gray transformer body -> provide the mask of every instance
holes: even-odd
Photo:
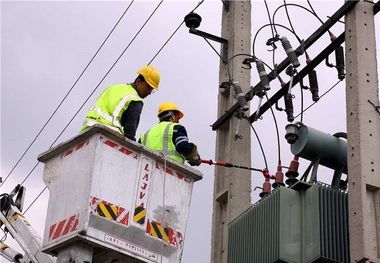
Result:
[[[336,137],[332,135],[327,134],[315,129],[304,125],[299,126],[299,137],[295,143],[291,145],[291,150],[293,154],[308,160],[312,161],[316,161],[318,160],[320,164],[334,170],[342,170],[343,173],[347,174],[347,141]]]

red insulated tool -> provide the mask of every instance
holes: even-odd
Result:
[[[237,165],[231,163],[225,162],[214,162],[211,160],[203,160],[202,158],[201,163],[205,163],[205,164],[221,166],[232,168],[238,168],[243,169],[256,171],[263,172],[263,171],[264,170],[255,168],[249,167],[248,167]]]

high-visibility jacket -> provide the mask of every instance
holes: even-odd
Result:
[[[161,151],[170,158],[182,164],[186,161],[183,155],[176,151],[175,146],[173,142],[173,131],[175,126],[181,124],[163,121],[153,127],[145,133],[140,137],[140,142],[144,145],[149,148],[157,151]]]
[[[114,130],[119,132],[124,135],[123,127],[120,122],[122,114],[129,106],[130,102],[135,101],[142,101],[142,98],[138,95],[137,91],[133,88],[131,84],[116,84],[108,87],[100,96],[95,103],[95,104],[88,112],[85,119],[81,131],[85,131],[90,127],[96,124],[104,125]]]

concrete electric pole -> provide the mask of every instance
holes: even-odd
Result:
[[[348,193],[349,203],[349,227],[351,262],[380,262],[380,119],[379,98],[378,77],[376,57],[376,47],[374,17],[374,7],[372,2],[362,0],[347,14],[345,23],[346,53],[347,74],[346,85],[347,120],[348,140],[348,175],[349,189]]]
[[[227,263],[228,239],[228,223],[251,205],[251,171],[233,169],[215,166],[215,174],[213,208],[211,262],[220,263]],[[228,58],[230,59],[235,55],[242,53],[247,54],[251,54],[251,1],[235,1],[225,0],[222,17],[222,38],[228,39]],[[250,166],[251,162],[251,152],[250,127],[249,122],[245,119],[241,119],[239,124],[239,118],[232,118],[217,130],[216,137],[216,160],[240,164],[246,166]],[[245,94],[250,88],[250,70],[241,69],[243,57],[236,57],[231,62],[229,66],[232,80],[240,82],[239,84]],[[236,102],[234,96],[235,94],[232,85],[229,91],[220,92],[218,96],[218,118]],[[220,83],[228,81],[228,66],[221,61],[219,77]],[[249,116],[249,110],[244,113]]]

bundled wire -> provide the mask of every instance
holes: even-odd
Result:
[[[125,10],[111,30],[102,43],[80,74],[77,78],[72,86],[69,90],[65,95],[51,115],[49,117],[32,141],[23,153],[7,175],[3,181],[0,186],[2,186],[9,177],[13,172],[18,165],[32,146],[53,117],[54,117],[56,113],[63,103],[67,98],[89,67],[102,48],[116,28],[131,6],[133,4],[134,0],[131,1],[131,2]]]
[[[86,99],[75,113],[74,115],[69,121],[64,128],[56,138],[50,146],[49,149],[54,145],[66,130],[68,127],[79,113],[95,92],[99,87],[103,81],[108,75],[127,50],[137,37],[145,26],[149,21],[160,6],[162,4],[163,0],[161,0],[153,11],[147,19],[143,24],[129,43],[109,69],[99,82],[97,85]],[[38,166],[39,162],[37,162],[30,172],[28,174],[23,180],[22,183],[24,183],[28,178],[37,166]]]
[[[145,22],[138,31],[134,37],[123,51],[121,54],[111,67],[107,72],[106,74],[101,80],[82,105],[62,131],[59,135],[54,141],[49,148],[50,149],[56,142],[71,123],[93,94],[116,64],[129,47],[133,41],[134,41],[137,36],[145,26],[150,19],[160,6],[162,4],[163,0],[161,0]],[[180,24],[172,34],[163,45],[153,57],[148,64],[148,65],[153,62],[153,61],[172,38],[182,25],[183,25],[184,21],[183,20]],[[46,185],[26,209],[24,212],[24,214],[28,211],[37,200],[44,192],[47,188]],[[37,162],[32,169],[28,174],[23,180],[21,184],[22,185],[28,178],[36,168],[38,166],[39,162]],[[202,0],[193,8],[191,12],[195,11],[199,6],[203,4],[204,0]],[[129,8],[132,3],[127,7]],[[118,22],[121,20],[120,18]],[[124,13],[125,14],[126,10]]]
[[[330,88],[319,97],[319,99],[320,99],[330,92],[333,89],[342,81],[340,80],[337,82]],[[293,118],[296,118],[301,115],[305,112],[310,108],[316,104],[319,100],[314,102],[306,108],[296,116]]]
[[[150,65],[154,60],[167,44],[177,32],[185,22],[183,19],[182,21],[174,31],[165,42],[152,58],[147,65]],[[201,0],[196,6],[190,13],[195,11],[199,6],[203,4],[204,0]]]

